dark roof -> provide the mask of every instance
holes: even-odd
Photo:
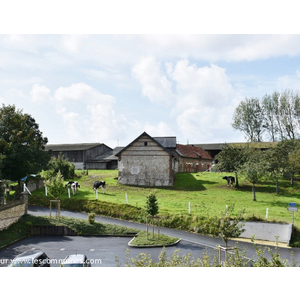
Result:
[[[176,146],[176,137],[153,137],[154,141],[155,140],[163,146],[163,147],[168,148],[174,148],[175,150]]]
[[[94,161],[101,162],[108,162],[114,160],[118,160],[118,158],[119,157],[115,156],[116,150],[118,150],[119,148],[119,150],[123,148],[124,147],[117,147],[105,153],[90,160],[90,162],[96,162]]]
[[[45,146],[45,150],[60,151],[73,151],[88,150],[95,147],[102,145],[102,143],[83,143],[79,144],[49,144]]]
[[[194,158],[200,158],[205,159],[212,160],[212,157],[204,150],[200,147],[196,147],[192,145],[185,145],[177,144],[176,151],[179,155],[183,157]]]

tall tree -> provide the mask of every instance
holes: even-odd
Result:
[[[281,121],[287,138],[292,140],[296,139],[297,135],[298,119],[298,114],[297,110],[299,106],[299,97],[298,93],[292,90],[287,90],[281,95],[280,102],[280,107]]]
[[[278,124],[276,117],[277,107],[276,98],[277,97],[276,93],[272,95],[265,95],[262,99],[262,109],[264,117],[264,121],[263,126],[266,132],[269,136],[271,140],[271,141],[275,142],[274,141],[278,140],[278,134],[280,130]]]
[[[234,113],[232,125],[234,129],[242,131],[245,135],[246,139],[251,142],[260,142],[262,139],[262,134],[264,130],[263,124],[264,118],[262,111],[262,108],[260,104],[260,100],[256,98],[247,98],[239,104]]]
[[[3,157],[3,167],[2,172],[3,178],[14,181],[18,181],[20,188],[20,179],[31,173],[36,173],[42,170],[47,164],[50,158],[48,153],[44,151],[45,145],[48,141],[47,138],[42,136],[42,132],[39,130],[39,126],[31,116],[22,112],[22,110],[17,110],[14,105],[10,105],[6,106],[3,104],[0,110],[0,153]]]

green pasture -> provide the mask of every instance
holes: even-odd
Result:
[[[275,182],[269,179],[264,179],[256,188],[256,195],[257,201],[252,201],[252,187],[250,183],[245,181],[243,177],[239,178],[240,188],[228,187],[226,181],[221,178],[226,175],[235,175],[228,173],[185,173],[177,174],[174,187],[154,188],[129,186],[118,184],[117,180],[118,174],[118,170],[102,170],[96,171],[89,170],[88,175],[83,175],[77,170],[78,180],[81,186],[76,195],[71,197],[75,201],[78,199],[86,199],[95,200],[96,196],[92,187],[95,180],[105,180],[107,185],[105,194],[99,188],[97,200],[122,204],[126,204],[126,194],[128,203],[133,206],[145,208],[146,196],[153,192],[156,194],[159,206],[159,214],[188,215],[190,205],[190,215],[195,216],[219,216],[221,211],[224,211],[227,205],[234,203],[236,213],[245,207],[245,215],[248,219],[253,220],[259,219],[263,221],[266,217],[266,210],[268,207],[268,221],[273,222],[292,222],[292,213],[287,210],[288,204],[294,201],[300,208],[300,183],[296,181],[293,188],[290,185],[288,179],[282,179],[279,184],[280,192],[276,195]],[[294,212],[294,224],[300,229],[300,212]],[[44,189],[40,189],[34,192],[34,195],[45,195]],[[65,194],[60,197],[61,199],[68,198],[67,188]]]

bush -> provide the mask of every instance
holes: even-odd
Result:
[[[88,216],[88,221],[90,224],[94,224],[95,222],[95,213],[89,213]]]

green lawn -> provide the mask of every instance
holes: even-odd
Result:
[[[138,187],[122,185],[117,183],[118,170],[102,170],[100,171],[91,171],[77,180],[81,183],[81,187],[75,196],[71,196],[74,201],[77,199],[88,199],[95,200],[96,196],[92,188],[93,182],[97,180],[102,180],[106,181],[107,186],[105,195],[99,188],[98,200],[122,204],[126,204],[126,196],[127,194],[128,204],[138,207],[144,208],[147,195],[151,192],[155,192],[158,200],[160,214],[168,213],[171,214],[188,214],[190,205],[190,214],[196,216],[218,216],[225,208],[227,204],[235,203],[235,209],[236,213],[245,207],[245,216],[253,219],[258,218],[265,219],[267,207],[268,209],[268,220],[276,222],[292,222],[292,213],[287,210],[288,202],[295,202],[299,208],[300,204],[300,183],[296,181],[293,189],[289,185],[289,180],[280,180],[280,193],[277,195],[275,191],[275,182],[267,180],[257,185],[257,201],[252,201],[252,195],[251,184],[239,177],[240,185],[240,189],[228,187],[226,181],[222,179],[225,173],[185,173],[177,174],[174,186],[169,188],[158,188]],[[294,215],[295,225],[300,228],[300,218],[297,212]],[[36,195],[44,195],[44,188],[33,193]],[[68,198],[67,190],[61,199]],[[234,175],[232,174],[226,173],[226,175]]]

